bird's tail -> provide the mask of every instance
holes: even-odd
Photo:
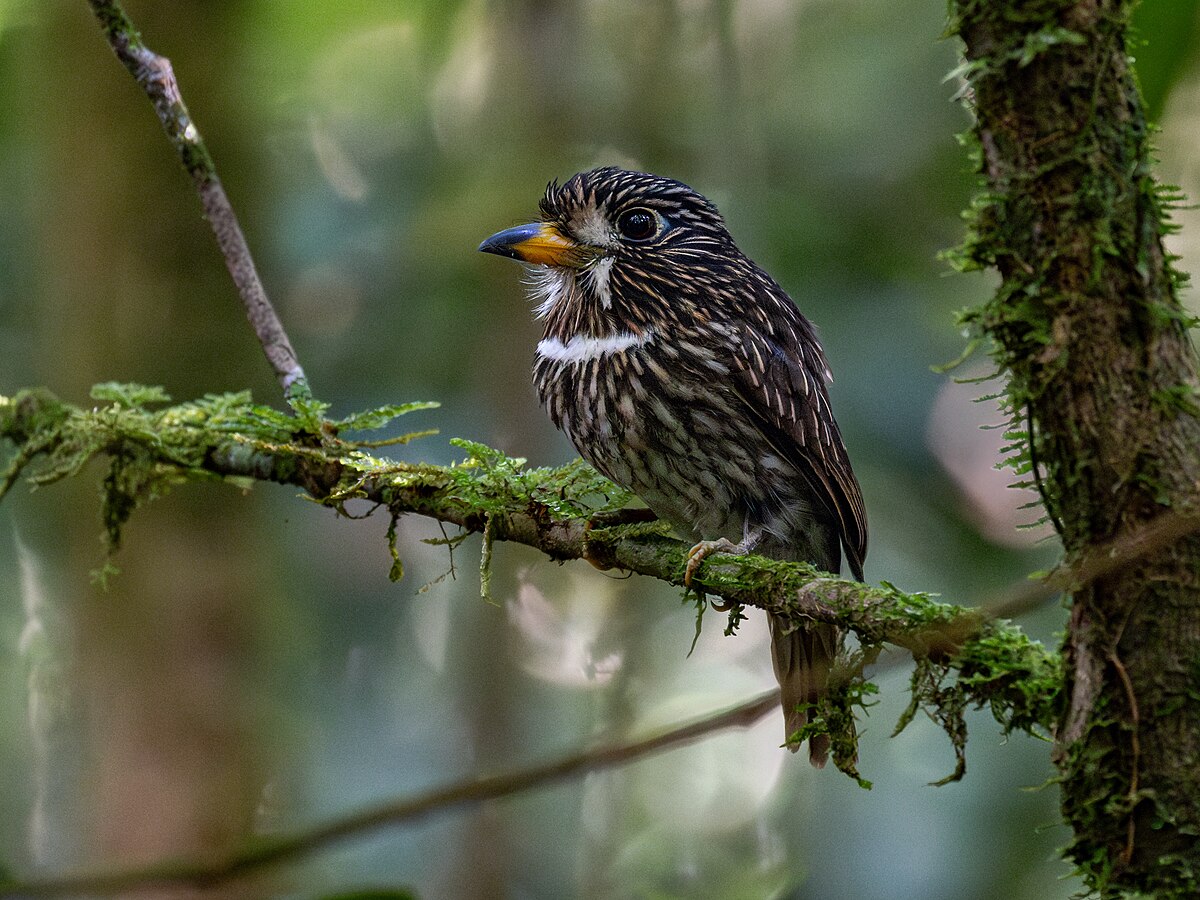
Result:
[[[787,621],[768,613],[774,670],[780,686],[786,737],[789,738],[807,723],[807,713],[797,708],[801,704],[813,704],[825,691],[831,666],[836,655],[840,635],[837,626],[820,624],[796,628],[789,633]],[[818,768],[825,766],[831,746],[829,736],[823,734],[809,739],[809,754],[811,763]],[[794,753],[799,749],[799,743],[791,743],[788,748]]]

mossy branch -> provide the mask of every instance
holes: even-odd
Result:
[[[0,489],[0,498],[21,478],[38,487],[75,475],[93,458],[107,459],[103,493],[104,526],[111,553],[119,546],[122,526],[141,504],[184,482],[226,480],[241,486],[264,480],[300,487],[318,502],[339,510],[354,498],[377,503],[389,512],[388,534],[394,543],[396,517],[414,512],[476,532],[488,527],[495,541],[519,541],[559,559],[583,558],[681,584],[687,545],[664,535],[656,523],[607,524],[631,497],[579,461],[555,469],[534,469],[482,445],[459,440],[469,457],[453,467],[400,463],[376,458],[368,452],[381,442],[349,439],[346,434],[379,427],[400,416],[435,404],[418,403],[390,406],[332,421],[320,402],[297,403],[295,415],[254,404],[246,393],[219,395],[173,405],[159,388],[104,383],[92,390],[96,405],[84,408],[62,402],[46,390],[30,390],[0,399],[0,437],[14,446]],[[1054,717],[1061,676],[1059,659],[1006,622],[886,585],[876,588],[836,579],[805,566],[752,557],[713,556],[700,570],[695,582],[730,605],[734,623],[743,604],[799,618],[841,623],[857,633],[868,655],[884,641],[908,648],[920,662],[908,718],[923,708],[952,735],[960,762],[951,777],[960,776],[966,735],[963,714],[968,705],[988,705],[1006,729],[1045,730]],[[178,885],[211,887],[374,831],[618,765],[702,738],[720,729],[749,726],[778,708],[777,690],[656,734],[585,750],[529,769],[467,781],[418,796],[389,801],[302,829],[255,840],[225,856],[196,860],[167,860],[142,867],[0,882],[0,896],[115,895],[139,888]],[[813,718],[834,734],[835,759],[853,773],[854,748],[837,743],[852,708],[874,689],[860,678],[839,685]],[[1039,598],[1026,591],[1012,600],[1024,604],[1054,593],[1048,585]],[[421,430],[386,442],[394,443],[430,433]]]
[[[448,467],[376,459],[368,450],[430,434],[427,429],[385,441],[352,440],[346,434],[378,428],[400,416],[437,404],[417,403],[386,406],[333,421],[324,403],[298,402],[294,415],[254,403],[246,393],[215,395],[173,406],[159,388],[108,383],[92,389],[97,404],[87,409],[68,404],[42,389],[0,398],[0,437],[15,447],[0,483],[0,498],[22,477],[37,487],[77,474],[93,457],[107,457],[102,494],[102,519],[110,554],[119,549],[123,525],[139,506],[183,482],[225,480],[244,486],[262,480],[301,487],[316,501],[338,510],[358,498],[388,510],[387,538],[395,556],[393,577],[402,573],[393,523],[401,515],[416,513],[503,541],[527,544],[558,560],[581,559],[682,585],[688,545],[667,535],[657,521],[612,524],[632,497],[580,461],[558,468],[527,468],[523,462],[474,442],[454,441],[470,453],[462,463]],[[1022,584],[983,610],[960,607],[883,583],[878,588],[836,578],[804,564],[718,554],[706,559],[692,583],[724,601],[733,630],[744,606],[758,607],[800,622],[831,622],[854,632],[863,649],[811,717],[834,737],[834,762],[858,779],[848,718],[872,687],[862,680],[862,665],[885,643],[909,650],[916,661],[910,708],[900,728],[922,709],[950,735],[958,761],[951,779],[965,772],[965,709],[987,706],[1004,729],[1050,734],[1058,717],[1063,674],[1060,658],[998,616],[1017,614],[1065,589],[1088,585],[1196,531],[1200,521],[1172,515],[1096,550],[1072,569],[1056,572],[1042,582]]]
[[[169,60],[149,50],[117,0],[88,0],[110,46],[148,96],[197,191],[253,327],[292,407],[293,416],[251,403],[247,395],[227,395],[155,410],[166,398],[155,389],[116,385],[99,386],[94,397],[106,405],[88,411],[67,406],[46,393],[25,392],[4,403],[2,433],[18,446],[1,486],[6,491],[31,466],[34,483],[46,483],[77,472],[90,457],[103,453],[110,459],[103,492],[103,521],[111,552],[119,547],[121,527],[138,505],[183,480],[216,477],[273,481],[300,486],[319,502],[336,507],[358,497],[388,507],[394,576],[403,571],[394,542],[396,516],[417,512],[485,535],[481,591],[488,595],[488,562],[493,541],[516,541],[536,547],[556,559],[586,558],[600,567],[616,567],[682,585],[686,547],[652,524],[595,526],[632,498],[581,463],[554,470],[532,469],[482,445],[460,442],[471,456],[458,467],[396,464],[369,455],[379,443],[344,441],[343,432],[372,428],[414,407],[388,407],[335,423],[326,419],[327,406],[313,399],[286,334],[266,296],[236,218],[196,126],[186,108]],[[744,606],[756,606],[801,621],[837,622],[857,634],[867,660],[883,642],[902,646],[931,665],[922,684],[937,686],[941,694],[914,695],[914,702],[932,710],[953,694],[954,712],[936,712],[954,740],[962,775],[965,728],[959,727],[966,703],[990,704],[1006,727],[1049,726],[1057,692],[1057,660],[1016,630],[983,615],[886,585],[876,588],[835,579],[802,564],[714,554],[692,581],[698,589],[725,599],[732,631]],[[860,671],[852,671],[809,718],[832,733],[835,763],[856,778],[853,730],[843,726],[864,689]],[[973,663],[989,672],[972,675],[974,691],[965,694],[956,658],[973,640],[990,649]],[[1017,690],[1012,685],[1036,680],[1037,689]]]
[[[109,460],[103,493],[103,521],[110,549],[119,547],[122,526],[138,505],[188,480],[271,481],[300,487],[319,503],[338,509],[356,498],[380,504],[394,516],[416,513],[478,533],[487,528],[493,541],[513,541],[537,548],[555,560],[585,559],[602,568],[619,568],[682,586],[688,545],[665,534],[659,523],[605,525],[631,498],[580,461],[555,469],[534,469],[481,445],[457,441],[470,455],[454,466],[400,463],[373,457],[367,446],[343,436],[429,404],[387,407],[337,421],[325,419],[323,405],[310,404],[301,418],[253,403],[247,394],[219,395],[167,407],[159,390],[110,383],[94,389],[99,405],[86,409],[64,403],[46,391],[31,390],[0,400],[0,436],[16,445],[3,482],[10,486],[23,474],[33,485],[45,485],[78,472],[89,459],[102,454]],[[725,602],[735,620],[742,606],[758,607],[796,620],[837,623],[854,632],[865,649],[893,643],[936,667],[940,680],[961,685],[965,702],[990,706],[1006,728],[1047,729],[1054,720],[1059,680],[1059,660],[1016,628],[979,611],[937,601],[926,594],[905,592],[888,583],[875,587],[834,578],[806,564],[716,554],[704,562],[692,584]],[[933,695],[922,695],[916,702],[929,706]]]

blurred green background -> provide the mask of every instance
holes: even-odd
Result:
[[[376,0],[129,0],[150,47],[170,57],[316,392],[342,413],[387,402],[441,400],[442,409],[410,415],[396,430],[441,429],[393,455],[445,463],[462,455],[446,439],[468,436],[543,465],[574,456],[538,408],[528,374],[538,333],[515,265],[474,251],[483,236],[531,218],[546,182],[598,164],[619,163],[685,180],[717,202],[741,247],[771,271],[819,327],[837,378],[833,400],[867,499],[872,535],[866,575],[973,605],[1056,558],[1055,542],[1017,525],[1038,519],[997,465],[1000,414],[974,398],[989,391],[930,371],[963,350],[953,313],[988,294],[991,276],[953,274],[937,253],[956,244],[975,180],[955,134],[966,129],[942,0],[646,0],[409,2]],[[95,467],[80,478],[30,494],[20,487],[0,509],[0,862],[28,873],[197,852],[463,778],[522,767],[586,745],[725,707],[773,684],[761,616],[727,639],[715,614],[689,659],[694,612],[663,584],[552,563],[524,547],[497,546],[492,606],[478,599],[478,536],[448,553],[436,524],[411,517],[399,527],[406,579],[389,584],[384,518],[341,519],[277,486],[188,485],[134,516],[107,592],[88,581],[102,561]],[[239,895],[315,897],[336,888],[410,886],[425,898],[1066,898],[1081,887],[1055,853],[1064,842],[1046,742],[1003,735],[987,714],[973,714],[965,782],[927,787],[954,767],[949,742],[928,721],[888,738],[907,697],[905,667],[892,665],[864,728],[861,768],[874,790],[780,752],[778,719],[611,772],[373,836],[259,878]],[[186,181],[145,99],[105,46],[84,0],[0,0],[0,392],[41,384],[80,404],[99,380],[160,383],[177,399],[249,387],[263,403],[279,397]],[[1194,1],[1146,0],[1133,48],[1159,134],[1162,178],[1199,194],[1200,77]],[[1188,211],[1170,248],[1194,269],[1200,225]],[[1064,616],[1054,604],[1021,624],[1052,642]],[[979,357],[958,374],[986,374]]]

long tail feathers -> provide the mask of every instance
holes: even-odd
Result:
[[[807,714],[797,708],[799,704],[809,704],[815,702],[825,690],[830,669],[835,657],[839,641],[839,630],[833,625],[813,625],[786,633],[787,622],[768,613],[771,636],[772,659],[776,676],[780,685],[786,737],[790,737],[807,723]],[[819,735],[809,740],[810,763],[819,768],[825,766],[831,744],[828,735]],[[788,748],[795,752],[799,749],[799,744],[790,744]]]

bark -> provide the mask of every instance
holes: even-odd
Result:
[[[1151,176],[1147,124],[1124,40],[1132,3],[1109,0],[977,0],[955,4],[953,26],[965,43],[967,76],[988,193],[978,204],[965,262],[998,268],[1003,280],[996,297],[972,317],[995,342],[997,358],[1009,373],[1012,408],[1029,425],[1026,465],[1035,471],[1048,513],[1061,535],[1068,563],[1169,509],[1194,510],[1200,475],[1197,361],[1176,291],[1178,280],[1162,247],[1164,207]],[[1197,580],[1200,540],[1193,534],[1073,593],[1066,645],[1067,690],[1054,753],[1061,772],[1063,815],[1076,834],[1068,853],[1102,894],[1138,889],[1159,896],[1200,895],[1200,587]]]

